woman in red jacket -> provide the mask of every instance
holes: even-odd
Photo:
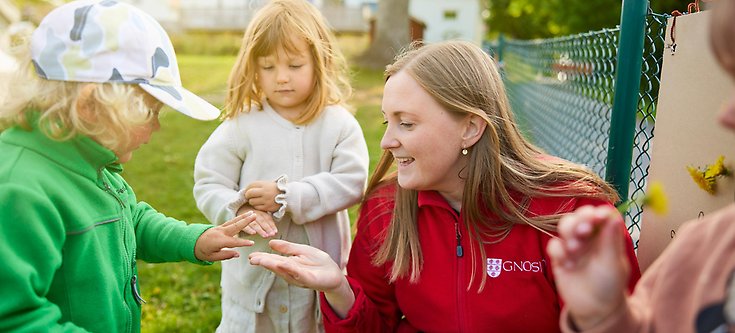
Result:
[[[387,127],[381,145],[385,151],[377,167],[361,209],[356,236],[345,276],[326,254],[311,247],[275,240],[270,242],[272,248],[289,256],[261,253],[251,253],[250,262],[274,271],[292,283],[322,291],[321,307],[327,332],[557,332],[561,305],[545,249],[560,216],[582,205],[609,205],[618,199],[614,190],[596,175],[583,167],[545,154],[523,138],[514,121],[500,76],[493,60],[477,46],[468,42],[450,41],[408,50],[388,67],[382,107]],[[623,241],[630,265],[637,267],[631,240],[629,236]],[[641,274],[634,268],[629,281],[631,287]],[[387,174],[394,162],[398,171]]]

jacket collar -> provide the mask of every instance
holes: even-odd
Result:
[[[111,151],[88,137],[80,135],[65,141],[57,141],[46,136],[38,127],[37,123],[33,123],[31,131],[17,126],[8,129],[0,133],[0,140],[18,146],[31,150],[45,157],[78,174],[94,180],[98,178],[98,171],[104,168],[112,172],[118,173],[123,171],[122,165],[117,162],[117,156]]]
[[[436,191],[418,191],[417,201],[418,207],[429,206],[436,206],[447,209],[454,210],[449,204],[447,200],[443,197]]]

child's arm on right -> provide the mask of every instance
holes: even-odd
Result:
[[[291,214],[292,221],[298,224],[306,223],[347,208],[359,202],[362,198],[366,183],[368,174],[369,157],[366,143],[361,127],[352,115],[347,115],[343,121],[339,139],[332,153],[331,170],[304,177],[297,181],[286,182],[284,193],[287,209]]]

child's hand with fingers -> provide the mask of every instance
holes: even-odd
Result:
[[[275,212],[281,207],[275,200],[276,196],[281,193],[277,186],[276,182],[272,181],[254,181],[248,185],[245,191],[245,197],[248,201],[248,204],[254,208],[266,212]]]
[[[251,206],[246,204],[241,207],[237,212],[238,216],[245,214],[251,214],[255,215],[255,219],[242,229],[242,231],[249,235],[257,234],[265,238],[272,237],[277,234],[278,230],[271,215],[267,212],[255,209]]]
[[[235,236],[256,219],[255,214],[246,214],[238,216],[231,220],[219,226],[207,230],[197,239],[194,250],[197,259],[205,261],[219,261],[239,257],[239,252],[229,249],[235,247],[250,246],[255,243],[251,240],[242,239]]]
[[[585,206],[561,218],[558,225],[558,238],[550,240],[547,249],[551,259],[558,288],[573,319],[578,328],[587,329],[601,322],[621,306],[625,299],[626,287],[631,269],[625,253],[623,240],[625,229],[620,226],[623,222],[621,215],[614,208],[606,206],[595,207]]]

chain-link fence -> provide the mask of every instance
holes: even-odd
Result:
[[[551,154],[586,165],[603,177],[614,171],[608,169],[608,152],[613,134],[621,129],[611,127],[612,112],[627,112],[613,109],[613,100],[617,90],[631,87],[616,87],[616,74],[618,66],[620,27],[591,32],[549,39],[525,41],[500,39],[485,45],[500,62],[512,107],[519,123],[530,140]],[[650,13],[646,16],[640,85],[638,92],[635,133],[623,134],[634,136],[628,188],[628,198],[639,196],[645,191],[650,161],[650,142],[653,136],[667,15]],[[626,214],[626,224],[637,248],[641,224],[642,207],[633,203]]]

